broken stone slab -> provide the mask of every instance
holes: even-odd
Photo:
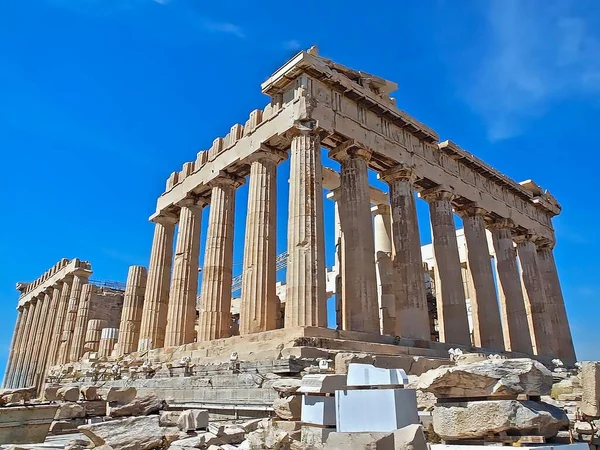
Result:
[[[568,394],[561,394],[558,396],[558,400],[562,402],[567,402],[582,401],[582,393],[572,393]]]
[[[582,391],[581,412],[587,416],[594,417],[600,417],[600,362],[596,361],[583,361],[581,368],[581,379]]]
[[[193,431],[201,429],[205,429],[208,427],[209,415],[208,410],[189,409],[181,412],[177,420],[177,427],[181,430],[185,432]]]
[[[28,388],[6,389],[0,389],[0,406],[13,403],[29,403],[36,395],[36,387],[26,387]]]
[[[19,444],[43,443],[45,439],[58,408],[57,404],[49,404],[45,405],[27,405],[2,408],[0,414],[0,442]]]
[[[65,450],[83,450],[88,448],[92,448],[94,446],[92,442],[90,440],[86,439],[81,439],[77,438],[70,441],[65,445]]]
[[[152,416],[132,417],[118,420],[114,420],[90,425],[83,425],[78,428],[80,432],[84,434],[93,442],[95,446],[108,445],[116,449],[125,450],[150,450],[156,448],[162,448],[166,442],[171,443],[186,436],[180,430],[174,427],[160,427],[159,422],[159,416]]]
[[[90,401],[94,401],[99,399],[97,388],[96,386],[82,386],[80,390],[82,398],[85,400]]]
[[[160,426],[170,426],[174,427],[177,426],[177,422],[181,413],[181,411],[161,411],[160,414],[159,420]]]
[[[559,408],[541,402],[510,400],[488,400],[472,402],[452,403],[437,405],[433,412],[433,425],[435,433],[445,440],[453,440],[481,438],[491,434],[506,433],[510,435],[539,435],[548,438],[554,437],[560,429],[569,425],[569,421],[564,411]]]
[[[114,406],[109,403],[107,407],[107,415],[113,417],[138,416],[143,416],[156,413],[165,408],[166,404],[164,400],[159,398],[153,394],[149,394],[142,397],[137,397],[125,404],[114,405]]]
[[[349,364],[354,363],[373,364],[375,360],[375,356],[364,353],[352,353],[340,352],[335,355],[334,361],[335,373],[338,374],[347,374]]]
[[[196,436],[179,439],[172,442],[170,448],[174,450],[180,449],[197,448],[205,448],[211,445],[219,445],[225,443],[218,436],[210,432],[202,432]]]
[[[49,434],[55,435],[66,434],[76,432],[79,426],[87,424],[85,418],[74,418],[72,419],[67,419],[55,420],[52,422],[49,430]]]
[[[488,355],[483,353],[466,353],[456,356],[454,359],[456,365],[462,365],[480,362],[488,360]]]
[[[59,404],[59,407],[54,418],[56,420],[60,420],[78,418],[82,418],[86,415],[84,407],[77,403],[71,402],[66,402]]]
[[[348,365],[347,386],[403,386],[408,384],[408,378],[405,371],[402,369],[389,369],[377,368],[370,364],[352,363]]]
[[[302,384],[302,380],[294,378],[281,378],[276,380],[271,383],[271,387],[282,397],[286,397],[291,395],[295,393],[299,389]]]
[[[304,444],[321,448],[328,438],[331,433],[336,431],[335,427],[331,428],[327,428],[315,426],[307,425],[303,425],[301,429],[301,437],[300,441]]]
[[[273,403],[273,408],[276,415],[282,419],[287,420],[299,420],[301,417],[301,413],[302,401],[301,396],[296,395],[292,395],[284,398],[280,398],[276,399]]]
[[[334,432],[330,433],[324,446],[324,450],[346,450],[350,449],[355,450],[395,450],[394,445],[394,434],[390,432]]]
[[[217,436],[226,444],[235,444],[240,443],[244,440],[245,432],[243,428],[239,426],[235,425],[228,425],[224,427],[224,428],[222,433]]]
[[[336,374],[310,374],[304,376],[301,381],[301,385],[297,391],[298,392],[304,394],[328,393],[332,394],[336,391],[346,387],[347,377],[346,375]]]
[[[526,358],[516,359],[497,359],[451,367],[443,367],[426,372],[419,378],[418,389],[432,393],[438,398],[483,397],[514,395],[524,394],[534,396],[546,395],[550,392],[552,385],[552,373],[539,362]]]
[[[103,400],[98,400],[94,401],[85,401],[81,403],[85,411],[86,417],[90,417],[105,416],[107,409],[107,402]]]
[[[572,376],[568,378],[564,379],[557,383],[554,383],[552,387],[551,394],[552,398],[557,399],[563,394],[567,394],[582,393],[582,389],[580,375]]]
[[[57,394],[58,399],[62,401],[75,402],[79,400],[80,391],[78,387],[70,386],[65,386],[67,387],[62,387],[58,389]]]
[[[137,393],[136,388],[134,387],[121,388],[117,387],[110,387],[106,395],[106,401],[110,402],[127,403],[131,402],[136,397]]]
[[[45,401],[57,401],[58,399],[57,393],[61,386],[59,385],[49,385],[44,388],[44,390],[43,397]]]
[[[423,425],[413,424],[393,431],[395,450],[428,450],[428,446],[423,429]]]
[[[249,450],[259,450],[263,449],[276,450],[288,450],[292,440],[287,432],[271,427],[267,428],[260,428],[253,432],[246,435],[246,439],[239,448],[245,448]]]
[[[240,424],[240,425],[244,430],[247,433],[249,433],[256,430],[259,426],[262,423],[263,419],[250,419]]]

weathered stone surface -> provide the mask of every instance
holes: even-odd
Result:
[[[349,449],[356,450],[394,450],[394,433],[370,432],[359,432],[355,433],[339,432],[332,432],[329,435],[324,447],[327,450],[345,450]]]
[[[251,419],[239,425],[244,429],[245,433],[249,433],[256,430],[259,426],[262,423],[263,419]]]
[[[93,386],[82,386],[80,390],[82,396],[84,400],[90,401],[94,401],[98,399],[97,387]]]
[[[167,427],[173,427],[177,426],[177,422],[182,411],[161,411],[159,419],[160,426]]]
[[[135,387],[121,388],[115,387],[111,387],[108,391],[106,395],[106,401],[111,402],[127,403],[132,401],[137,396],[137,392]]]
[[[88,448],[92,448],[93,444],[90,440],[86,439],[74,439],[70,441],[65,445],[65,450],[82,450]]]
[[[178,449],[199,448],[205,448],[211,445],[218,445],[223,443],[222,439],[216,435],[210,432],[204,432],[200,433],[196,436],[180,439],[173,441],[170,448],[174,450]]]
[[[0,389],[0,405],[3,405],[11,403],[28,403],[31,399],[35,397],[36,393],[36,387],[27,387],[29,388],[9,389]]]
[[[150,394],[142,397],[137,397],[125,404],[113,406],[109,404],[107,408],[107,415],[112,417],[135,416],[142,416],[157,413],[166,406],[165,400],[158,398],[155,394]]]
[[[120,450],[147,450],[164,447],[166,443],[175,441],[177,438],[185,436],[177,428],[167,427],[159,427],[159,416],[145,416],[143,417],[134,417],[118,420],[109,421],[91,425],[80,426],[79,430],[89,438],[96,446],[107,445]]]
[[[284,398],[280,398],[275,400],[273,404],[273,408],[278,417],[287,420],[299,420],[301,416],[301,408],[302,404],[301,397],[296,395],[292,395]]]
[[[582,388],[580,375],[572,376],[568,378],[564,379],[557,383],[554,383],[552,387],[551,394],[552,398],[558,399],[560,395],[565,394],[582,393]]]
[[[374,356],[363,353],[348,353],[340,352],[335,355],[334,361],[335,373],[338,374],[348,374],[348,367],[350,363],[356,363],[373,364],[375,360]]]
[[[106,416],[107,402],[102,400],[97,400],[95,401],[85,401],[81,403],[85,411],[86,418],[87,417]]]
[[[311,393],[334,393],[336,390],[346,388],[347,376],[340,374],[307,374],[302,379],[302,385],[297,391],[304,394]],[[377,369],[381,371],[385,369]]]
[[[301,442],[304,444],[317,447],[322,448],[328,437],[332,432],[335,432],[335,428],[326,428],[308,425],[303,425],[301,431]]]
[[[181,412],[177,421],[177,427],[181,430],[186,432],[201,429],[206,429],[208,426],[209,415],[207,410],[195,410],[190,409]]]
[[[291,395],[295,393],[300,387],[302,383],[302,379],[290,378],[281,378],[276,380],[271,383],[272,388],[282,397],[286,397]]]
[[[84,418],[73,418],[75,419],[70,419],[54,420],[51,425],[49,430],[49,434],[57,435],[71,433],[76,432],[78,427],[85,424],[86,422]]]
[[[57,385],[49,385],[44,388],[44,392],[43,397],[45,401],[54,401],[58,400],[58,398],[57,393],[61,386]]]
[[[250,450],[261,450],[265,449],[274,450],[289,450],[290,448],[291,439],[288,433],[282,430],[270,427],[268,428],[260,428],[246,436],[246,441],[243,442],[241,447]]]
[[[555,436],[562,427],[568,426],[569,421],[564,411],[556,407],[539,402],[510,400],[492,400],[484,401],[446,404],[436,406],[433,412],[433,421],[434,431],[444,440],[478,438],[483,437],[490,433],[506,432],[510,435],[541,435],[549,438]]]
[[[79,388],[71,386],[72,387],[63,387],[59,388],[57,392],[57,396],[59,400],[71,402],[75,402],[79,400],[79,394],[80,396]]]
[[[582,363],[581,372],[582,395],[581,412],[587,416],[596,417],[600,417],[600,362],[596,361],[586,361]]]
[[[70,402],[66,402],[60,404],[55,416],[55,420],[69,419],[76,418],[81,418],[85,417],[85,411],[84,407],[77,403]]]
[[[453,398],[516,395],[520,394],[535,395],[544,395],[550,392],[552,385],[552,373],[539,362],[526,358],[492,360],[452,367],[444,367],[432,370],[421,376],[417,387],[423,391],[433,393],[437,398],[449,397]]]
[[[395,450],[427,450],[428,448],[422,425],[413,424],[394,431],[393,431]]]

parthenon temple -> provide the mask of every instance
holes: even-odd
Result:
[[[152,217],[154,232],[148,267],[131,266],[124,291],[90,283],[91,264],[75,259],[62,259],[35,282],[19,284],[18,313],[4,387],[42,386],[50,368],[92,357],[113,360],[132,353],[159,361],[168,351],[201,359],[215,356],[218,348],[226,355],[252,345],[283,345],[282,355],[292,355],[294,346],[432,356],[447,354],[448,348],[476,348],[491,352],[559,359],[572,365],[576,359],[553,251],[556,241],[552,220],[562,209],[554,197],[531,180],[517,183],[449,140],[441,141],[436,132],[398,108],[390,94],[397,89],[396,83],[323,59],[314,48],[299,53],[277,70],[260,87],[270,100],[266,108],[253,110],[245,124],[237,124],[169,176]],[[232,314],[233,262],[236,190],[245,183],[249,183],[239,313]],[[289,158],[289,205],[286,212],[276,209],[278,165]],[[277,235],[287,233],[287,263],[285,283],[276,282]],[[416,207],[418,200],[428,203],[432,244],[423,246]],[[326,268],[325,233],[335,235],[335,267]],[[328,328],[327,297],[335,294],[336,329]],[[324,220],[324,202],[335,201],[335,223]],[[323,167],[322,149],[341,166],[339,172]],[[372,170],[388,189],[372,188],[368,175]],[[204,208],[209,208],[208,228],[202,236],[201,218]],[[277,228],[277,217],[287,216],[287,229]],[[201,240],[206,241],[202,268],[199,263]],[[464,228],[457,233],[454,216],[460,216]]]

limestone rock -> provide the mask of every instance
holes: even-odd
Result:
[[[433,425],[435,433],[445,440],[480,438],[490,433],[506,432],[510,435],[541,435],[549,438],[555,436],[561,428],[569,425],[569,421],[565,413],[561,409],[540,402],[509,400],[492,400],[486,401],[455,403],[444,404],[436,406],[433,412]]]
[[[375,357],[371,355],[363,353],[350,353],[340,352],[335,355],[334,364],[336,374],[348,374],[348,367],[350,363],[354,363],[373,364],[375,360]]]
[[[454,360],[456,365],[463,365],[468,364],[485,361],[489,358],[485,353],[464,353],[456,356]]]
[[[415,424],[406,426],[393,432],[394,440],[395,450],[428,450],[428,447],[422,425]]]
[[[102,400],[98,400],[94,401],[85,401],[81,403],[85,411],[86,417],[90,417],[105,416],[107,409],[107,402]]]
[[[121,388],[115,387],[111,387],[108,391],[106,395],[106,401],[111,402],[127,403],[132,401],[136,396],[137,392],[135,387]]]
[[[443,367],[429,371],[421,376],[417,388],[423,391],[433,393],[437,398],[451,397],[449,398],[498,396],[524,394],[533,395],[544,395],[549,393],[552,386],[552,373],[539,362],[526,358],[516,359],[497,359],[451,367]]]
[[[551,395],[553,399],[558,399],[560,395],[564,394],[568,394],[581,393],[582,391],[581,380],[579,376],[574,376],[564,379],[557,383],[552,386]]]
[[[29,403],[36,395],[36,387],[27,387],[29,388],[7,389],[0,389],[0,406],[5,405],[11,403]]]
[[[217,436],[226,444],[235,444],[240,443],[244,440],[245,432],[243,428],[239,426],[235,425],[228,425],[224,427],[224,428],[222,433]]]
[[[210,432],[204,432],[197,435],[198,436],[189,437],[177,440],[172,442],[170,448],[173,450],[193,448],[205,448],[211,445],[218,445],[224,442],[216,435]]]
[[[71,402],[66,402],[60,404],[55,416],[54,420],[59,420],[77,418],[82,418],[86,415],[84,407],[77,403]]]
[[[93,442],[95,446],[108,445],[116,449],[123,450],[148,450],[156,448],[162,448],[165,442],[172,442],[185,435],[176,428],[159,426],[159,416],[144,416],[142,417],[133,417],[119,420],[115,420],[89,425],[80,426],[79,430],[84,434]]]
[[[206,429],[208,426],[209,415],[207,410],[203,410],[190,409],[181,412],[177,420],[177,426],[181,431],[187,432],[196,430],[201,429]]]
[[[97,386],[82,386],[80,390],[82,395],[83,399],[89,401],[93,401],[98,400]]]
[[[93,443],[90,440],[86,439],[74,439],[70,441],[65,445],[65,450],[82,450],[93,447]]]
[[[161,411],[159,420],[160,426],[167,427],[173,427],[177,426],[177,422],[182,411]]]
[[[77,432],[78,426],[85,425],[86,422],[84,418],[73,418],[75,419],[70,419],[54,420],[51,424],[49,430],[49,434],[57,435],[70,433]]]
[[[58,399],[62,401],[75,402],[79,400],[79,387],[70,386],[72,387],[66,386],[68,387],[62,387],[58,389],[57,394]]]
[[[245,433],[249,433],[256,430],[259,426],[262,423],[263,419],[251,419],[239,425],[244,429]]]
[[[137,397],[125,404],[113,406],[108,406],[106,414],[112,417],[137,416],[142,416],[157,413],[167,405],[164,400],[157,397],[153,393],[142,397]]]
[[[271,383],[272,388],[278,393],[280,397],[286,397],[291,395],[295,393],[300,387],[302,382],[300,379],[292,378],[281,378],[276,380]]]
[[[581,372],[582,395],[581,412],[586,415],[592,417],[600,417],[600,362],[594,361],[586,361],[582,363]]]
[[[345,450],[349,449],[356,450],[394,450],[394,434],[385,432],[357,432],[353,433],[345,432],[331,432],[324,446],[324,450]]]
[[[276,429],[272,427],[267,428],[260,428],[246,436],[246,441],[242,442],[242,447],[251,450],[261,450],[265,449],[274,450],[290,450],[291,439],[285,431]]]
[[[301,411],[302,401],[301,397],[296,395],[292,395],[284,398],[280,398],[275,400],[273,404],[273,408],[278,417],[287,420],[299,420],[301,416]]]
[[[49,385],[44,388],[44,390],[43,397],[45,401],[54,401],[58,400],[58,398],[57,394],[60,387],[59,385]]]

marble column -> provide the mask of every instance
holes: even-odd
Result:
[[[146,288],[144,298],[144,302],[138,347],[138,351],[142,351],[164,347],[165,333],[167,320],[169,297],[169,288],[173,255],[173,243],[176,218],[160,216],[153,219],[155,227]]]
[[[524,297],[516,259],[516,254],[512,234],[512,230],[514,226],[510,220],[506,219],[492,223],[488,226],[492,234],[496,258],[496,267],[501,310],[502,314],[503,333],[506,350],[528,354],[532,354],[532,343],[528,323]]]
[[[312,326],[327,327],[325,254],[324,233],[321,148],[319,135],[309,126],[299,125],[291,144],[288,231],[288,261],[286,283],[285,327]]]
[[[343,317],[345,321],[342,325],[345,330],[379,333],[379,317],[377,299],[377,280],[375,264],[373,230],[369,193],[368,164],[371,152],[347,142],[332,150],[329,156],[341,163],[339,212],[341,229],[343,233],[341,269],[342,283],[342,301]]]
[[[71,347],[79,305],[80,298],[83,286],[88,282],[87,277],[77,274],[75,274],[72,283],[65,322],[61,339],[58,362],[60,364],[64,364],[70,361],[71,351]]]
[[[32,362],[31,371],[29,375],[29,384],[38,388],[40,384],[40,367],[44,358],[43,352],[44,342],[44,338],[48,324],[50,320],[50,314],[52,299],[52,288],[46,288],[44,291],[44,296],[42,302],[42,307],[38,324],[36,328],[36,336],[33,348]]]
[[[379,174],[379,178],[386,182],[389,186],[389,193],[391,217],[392,252],[391,283],[395,306],[395,327],[393,334],[399,336],[419,339],[430,340],[430,330],[425,285],[425,275],[422,263],[421,248],[413,183],[416,177],[410,168],[403,166],[397,166]]]
[[[469,296],[471,307],[474,343],[475,347],[504,351],[504,344],[500,314],[486,232],[485,221],[486,211],[475,206],[466,206],[457,211],[462,218],[467,251]]]
[[[20,336],[24,327],[23,318],[23,307],[19,306],[18,308],[16,324],[14,329],[10,347],[9,350],[9,357],[7,363],[3,380],[3,388],[9,388],[9,380],[13,371],[14,367],[15,356],[17,352],[18,344],[20,340]]]
[[[101,330],[101,334],[98,349],[98,357],[101,358],[110,357],[116,344],[117,344],[119,335],[119,329],[115,328],[105,328]]]
[[[532,345],[534,354],[544,356],[555,357],[553,341],[554,337],[551,325],[551,318],[552,308],[547,308],[543,281],[537,258],[537,250],[535,242],[535,236],[528,234],[523,235],[514,235],[513,238],[517,245],[517,252],[520,264],[522,285],[524,289],[525,309],[527,313],[527,319],[532,340]]]
[[[44,327],[41,347],[40,352],[40,359],[36,374],[37,380],[36,387],[38,388],[38,392],[41,392],[41,388],[44,384],[46,371],[48,367],[48,363],[50,350],[53,336],[54,326],[57,319],[58,310],[60,299],[60,287],[58,284],[54,284],[46,296],[46,300],[50,296],[46,322]]]
[[[391,229],[391,207],[387,204],[380,204],[371,208],[373,219],[376,267],[377,273],[380,332],[383,335],[395,335],[395,320],[396,316],[395,307],[395,296],[393,292],[392,238]]]
[[[233,255],[233,238],[236,189],[243,183],[243,179],[223,175],[214,182],[211,193],[209,221],[208,225],[204,261],[200,301],[200,321],[198,333],[198,341],[208,341],[231,336],[232,319],[231,314],[231,294]]]
[[[98,319],[92,319],[88,321],[85,334],[85,341],[83,349],[84,353],[87,352],[96,352],[99,350],[99,346],[102,334],[102,330],[108,327],[108,323],[106,320]]]
[[[553,244],[548,242],[538,242],[537,255],[538,264],[544,287],[546,302],[551,320],[551,327],[553,336],[554,350],[554,355],[561,359],[565,365],[573,365],[577,361],[563,296],[553,252]]]
[[[335,278],[335,300],[336,322],[336,328],[339,330],[343,330],[343,324],[349,322],[349,318],[342,318],[345,311],[342,306],[342,278],[341,274],[342,258],[342,250],[343,232],[341,227],[339,207],[340,193],[340,188],[338,187],[327,194],[327,198],[334,202],[334,231],[335,253],[334,270],[336,275]]]
[[[240,321],[240,335],[276,329],[280,305],[276,293],[276,201],[277,187],[276,183],[277,165],[288,156],[284,153],[266,148],[250,156],[250,169],[247,217],[242,278]]]
[[[452,344],[471,345],[466,303],[464,288],[462,279],[460,259],[458,249],[452,204],[453,194],[442,189],[435,188],[421,193],[422,198],[429,202],[430,217],[432,230],[436,280],[435,289],[437,304],[440,341]]]
[[[31,386],[32,373],[35,365],[35,347],[37,339],[38,330],[40,327],[40,321],[41,311],[43,307],[43,295],[35,299],[35,304],[32,298],[33,314],[33,318],[31,324],[31,329],[28,344],[25,349],[25,357],[23,367],[23,372],[22,372],[19,384],[23,387],[27,387]]]
[[[78,305],[78,311],[77,311],[70,349],[69,361],[74,362],[78,361],[83,356],[84,350],[85,337],[89,319],[90,305],[92,301],[92,297],[96,294],[97,290],[96,286],[87,284],[82,287]]]
[[[119,329],[118,346],[118,355],[125,355],[136,351],[138,344],[140,333],[140,329],[144,303],[144,296],[147,283],[147,272],[145,267],[141,266],[130,266],[127,279]]]
[[[73,276],[69,275],[62,280],[63,281],[60,290],[60,298],[57,313],[57,317],[55,322],[49,354],[48,366],[52,366],[58,363],[60,344],[62,339],[62,335],[67,313],[71,288],[73,281]]]
[[[33,300],[24,305],[24,325],[25,325],[19,347],[18,358],[16,362],[14,373],[13,372],[11,383],[11,388],[23,387],[21,380],[25,371],[25,360],[29,347],[28,348],[29,342],[33,333],[31,326],[33,319],[35,307],[34,306]]]

